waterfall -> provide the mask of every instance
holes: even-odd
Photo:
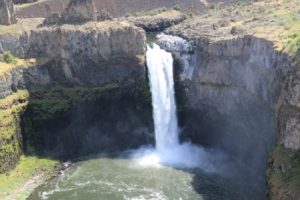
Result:
[[[159,166],[162,164],[178,167],[189,168],[199,167],[206,171],[213,171],[216,169],[209,160],[212,157],[209,152],[205,151],[202,147],[196,146],[188,142],[180,144],[178,134],[179,134],[176,113],[176,107],[174,91],[173,66],[173,59],[171,54],[160,48],[161,47],[155,44],[146,47],[148,48],[146,55],[147,59],[148,73],[152,98],[153,116],[155,132],[155,149],[147,147],[143,147],[133,152],[133,158],[137,159],[141,166]]]
[[[166,52],[157,45],[153,43],[153,47],[148,46],[148,50],[146,55],[147,59],[148,73],[150,82],[150,86],[152,97],[153,112],[153,116],[155,131],[155,136],[156,148],[159,153],[163,153],[176,146],[179,144],[178,139],[178,129],[176,113],[176,107],[174,93],[173,68],[173,59],[171,53]]]

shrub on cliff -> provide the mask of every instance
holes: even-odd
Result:
[[[179,4],[177,4],[172,8],[175,10],[179,11],[180,9],[180,8]]]
[[[17,63],[17,58],[14,56],[8,51],[6,52],[5,53],[4,51],[3,58],[6,63],[10,63],[15,64]]]
[[[288,37],[287,43],[286,41],[285,46],[285,47],[288,51],[292,53],[296,53],[300,48],[300,32],[292,34]]]

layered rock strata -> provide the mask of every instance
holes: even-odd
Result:
[[[21,144],[25,141],[25,147],[38,144],[33,142],[39,140],[40,144],[46,144],[49,140],[49,148],[57,146],[63,137],[71,137],[75,130],[81,130],[78,123],[72,123],[74,128],[66,127],[59,129],[61,134],[47,140],[47,132],[45,128],[49,122],[56,125],[61,116],[66,120],[74,119],[74,109],[79,109],[81,104],[86,104],[92,101],[95,106],[102,99],[98,106],[107,105],[106,109],[111,108],[111,112],[115,111],[115,102],[107,103],[109,94],[129,104],[124,107],[123,113],[131,115],[134,122],[136,111],[136,101],[145,90],[136,88],[137,82],[141,82],[144,86],[145,76],[144,56],[146,51],[145,44],[145,32],[140,28],[135,27],[125,22],[107,21],[103,22],[90,22],[80,25],[40,26],[29,31],[25,31],[20,35],[10,36],[16,41],[21,57],[32,58],[38,62],[31,66],[10,64],[12,68],[1,75],[0,98],[9,97],[22,88],[29,90],[29,98],[22,103],[30,104],[25,115],[30,116],[35,112],[27,121],[23,127],[23,141],[20,137],[20,116],[26,107],[21,108],[16,115],[16,120],[12,122],[18,128],[12,128],[10,136],[17,139],[14,145],[19,148],[14,154],[1,159],[1,172],[11,169],[15,165],[22,150]],[[49,86],[73,88],[77,86],[78,93],[70,93],[68,89],[63,90],[57,94],[57,101],[44,99],[34,95],[33,90],[38,87],[44,88],[42,93],[47,93]],[[138,124],[126,123],[124,116],[120,114],[117,120],[123,128],[117,129],[125,131],[124,126],[131,126],[130,130],[134,132],[134,126],[136,129],[135,134],[143,135],[151,124],[151,113],[149,119]],[[10,144],[12,140],[7,140],[1,135],[1,150],[0,155],[6,154],[6,146]],[[106,134],[111,131],[106,126],[94,128],[99,133]],[[87,135],[86,139],[98,136],[92,129]],[[104,114],[99,109],[98,114],[99,118]],[[98,150],[102,148],[102,144],[99,140]],[[99,92],[99,95],[92,95],[92,91]],[[2,40],[1,44],[7,44],[7,41]],[[49,109],[37,112],[48,106]],[[77,154],[69,148],[71,154]],[[42,119],[48,119],[46,124]],[[4,45],[3,50],[9,49]],[[66,141],[65,148],[69,147]],[[47,149],[38,149],[43,152]],[[26,132],[30,127],[32,131]],[[34,118],[38,115],[42,116],[38,118]],[[86,112],[82,109],[80,113]],[[67,127],[69,122],[65,121]],[[77,145],[81,144],[79,139]],[[39,134],[33,137],[34,133]],[[105,98],[101,96],[105,93]],[[21,118],[25,121],[25,116]]]

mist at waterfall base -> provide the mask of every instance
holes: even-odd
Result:
[[[172,55],[154,44],[147,50],[147,62],[152,95],[153,115],[155,130],[156,146],[144,146],[138,149],[108,154],[104,153],[75,162],[72,166],[37,189],[32,193],[28,200],[79,200],[83,199],[90,200],[169,200],[175,199],[182,200],[260,200],[265,199],[264,179],[251,182],[250,178],[256,176],[248,167],[219,151],[208,149],[186,142],[180,143],[178,136],[180,132],[177,123],[175,99],[174,95],[173,62]]]
[[[214,152],[206,150],[202,147],[193,145],[189,142],[179,143],[179,130],[177,121],[174,89],[173,68],[173,59],[171,53],[165,51],[155,44],[149,45],[146,56],[147,58],[148,74],[152,98],[153,116],[155,131],[155,147],[142,147],[139,149],[132,152],[131,157],[137,160],[141,166],[160,166],[160,164],[170,166],[177,168],[199,168],[207,172],[216,172],[217,168],[215,167],[216,163],[226,158],[226,156],[220,152]]]

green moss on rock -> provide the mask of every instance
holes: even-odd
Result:
[[[1,162],[0,169],[0,174],[15,167],[16,163],[18,162],[19,158],[22,153],[22,147],[20,125],[20,115],[25,109],[27,105],[28,93],[27,91],[19,91],[0,100],[0,164]]]
[[[296,152],[286,149],[282,145],[278,145],[273,152],[272,156],[270,160],[270,165],[269,169],[267,173],[268,177],[269,193],[270,199],[275,200],[300,199],[300,189],[299,191],[300,185],[300,151]]]

